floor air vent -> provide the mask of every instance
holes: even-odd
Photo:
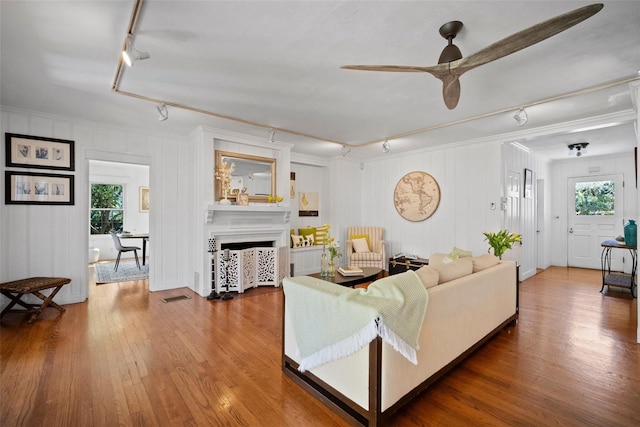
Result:
[[[178,296],[170,297],[162,299],[162,301],[166,303],[173,302],[186,299],[190,299],[190,297],[186,295],[180,295]]]

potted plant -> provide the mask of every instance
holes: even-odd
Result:
[[[513,243],[521,241],[521,236],[517,233],[511,233],[505,229],[494,233],[492,232],[484,232],[485,238],[488,242],[490,246],[488,252],[490,253],[492,248],[494,255],[501,259],[505,251],[512,248]]]

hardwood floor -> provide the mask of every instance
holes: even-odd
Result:
[[[281,368],[281,318],[283,298],[281,288],[252,289],[230,301],[208,301],[185,288],[148,294],[146,281],[98,285],[90,284],[90,299],[85,303],[68,305],[64,314],[48,308],[34,324],[27,324],[22,314],[7,314],[2,320],[0,335],[1,400],[0,425],[50,426],[65,425],[216,425],[277,426],[343,426],[345,422],[283,375]],[[552,267],[521,284],[519,321],[517,326],[507,328],[393,417],[392,426],[459,425],[555,425],[640,426],[640,345],[636,343],[637,299],[630,298],[629,291],[600,294],[600,271]],[[192,298],[166,303],[161,299],[183,294]]]

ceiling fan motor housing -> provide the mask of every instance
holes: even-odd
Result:
[[[462,58],[462,54],[460,50],[452,41],[456,36],[458,32],[462,29],[463,25],[462,21],[450,21],[441,26],[439,30],[442,37],[448,40],[448,45],[443,50],[438,60],[438,64],[446,63],[461,59]]]

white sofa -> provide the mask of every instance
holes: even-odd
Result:
[[[418,364],[414,365],[379,337],[354,354],[302,372],[298,370],[300,358],[295,335],[284,303],[283,330],[283,372],[346,419],[365,425],[383,425],[389,416],[462,360],[483,343],[510,323],[515,325],[517,317],[517,277],[515,263],[501,260],[497,265],[430,287],[426,285],[428,294],[428,304],[419,339],[420,348],[417,352]],[[443,266],[430,266],[428,273],[446,279],[455,267]],[[483,257],[469,258],[475,267],[475,260]],[[295,283],[296,277],[284,279]],[[426,275],[418,273],[421,279]],[[442,271],[433,273],[438,268]]]

